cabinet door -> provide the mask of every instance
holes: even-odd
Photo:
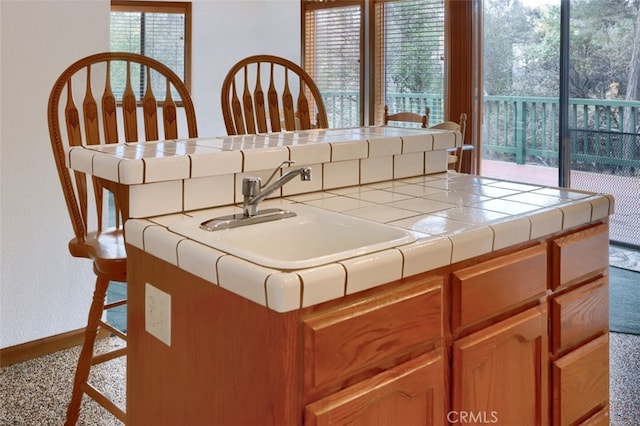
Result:
[[[453,369],[452,410],[449,414],[449,420],[455,424],[476,423],[494,423],[506,425],[544,425],[548,423],[547,380],[547,318],[545,306],[537,306],[458,340],[453,343]]]
[[[385,371],[377,375],[308,405],[305,412],[305,426],[321,425],[384,426],[391,425],[416,426],[445,424],[444,407],[444,374],[441,350],[438,349]]]

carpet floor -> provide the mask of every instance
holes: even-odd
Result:
[[[80,350],[79,346],[0,369],[0,425],[25,426],[63,426],[66,416],[66,408],[70,399],[75,369]],[[91,382],[111,398],[119,407],[124,408],[126,404],[126,358],[120,358],[91,368]],[[77,426],[115,426],[123,424],[90,398],[84,396]],[[108,339],[102,339],[97,347],[97,352],[103,352],[120,346],[124,343],[116,337]]]

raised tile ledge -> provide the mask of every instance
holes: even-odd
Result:
[[[375,158],[420,152],[443,151],[455,145],[458,136],[454,134],[413,129],[397,129],[383,130],[382,134],[365,132],[356,138],[348,132],[357,133],[362,129],[336,129],[334,136],[317,143],[304,143],[296,139],[289,140],[287,144],[267,145],[238,143],[225,147],[224,139],[207,138],[161,142],[125,143],[68,148],[66,154],[67,166],[79,171],[112,181],[128,185],[211,176],[267,170],[272,170],[283,160],[298,159],[301,164],[311,161],[307,155],[321,156],[313,163],[324,163],[360,159]],[[288,135],[278,135],[283,140]],[[322,144],[330,149],[321,149]],[[342,139],[340,131],[345,131]]]

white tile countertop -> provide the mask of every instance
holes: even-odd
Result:
[[[285,312],[317,304],[504,248],[605,218],[613,213],[613,198],[607,195],[503,181],[450,172],[444,172],[292,195],[265,201],[261,206],[270,207],[300,203],[406,229],[416,234],[415,242],[306,269],[279,269],[267,268],[228,254],[171,230],[190,221],[196,228],[200,222],[221,215],[240,212],[242,208],[232,205],[129,220],[126,224],[127,242],[186,271],[278,312]]]
[[[310,306],[478,256],[607,217],[613,213],[613,200],[611,196],[495,180],[474,176],[447,172],[447,150],[461,145],[461,133],[453,131],[383,127],[356,128],[302,131],[267,134],[69,148],[66,159],[70,168],[101,178],[127,188],[118,192],[127,206],[125,230],[128,243],[203,279],[278,312],[286,312]],[[415,236],[415,241],[310,267],[265,267],[222,251],[205,238],[188,238],[195,233],[180,231],[193,226],[195,232],[201,222],[223,215],[240,213],[242,180],[247,176],[268,177],[276,166],[286,160],[295,161],[295,166],[312,167],[313,181],[291,181],[270,199],[260,204],[262,208],[299,203],[408,230]]]

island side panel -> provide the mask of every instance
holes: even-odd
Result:
[[[181,425],[226,424],[298,424],[302,423],[301,380],[301,339],[299,329],[300,318],[298,311],[282,314],[272,311],[192,275],[129,245],[128,250],[128,327],[127,406],[128,424]],[[146,282],[171,296],[171,347],[145,331],[145,286]]]

